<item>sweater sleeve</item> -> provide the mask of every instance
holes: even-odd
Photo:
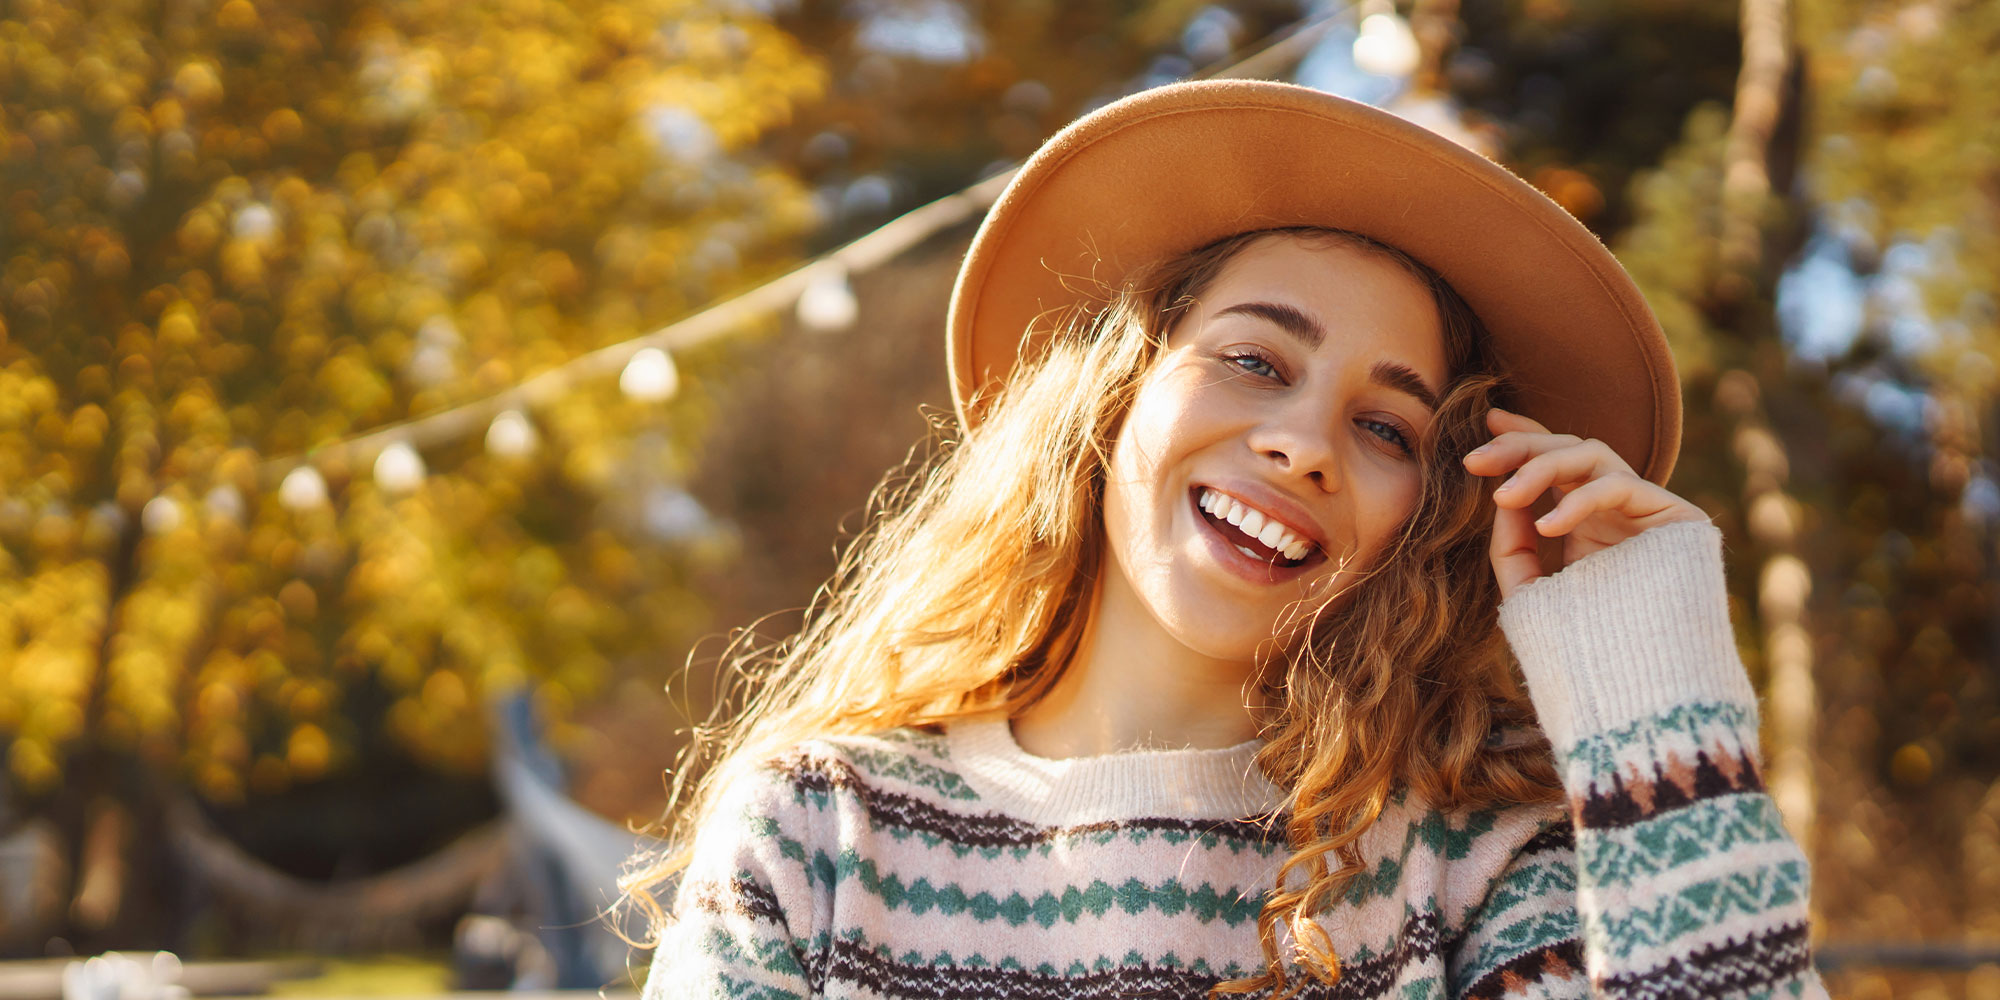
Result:
[[[809,817],[781,773],[768,767],[731,784],[706,825],[697,833],[695,854],[675,894],[671,918],[654,953],[643,1000],[794,1000],[820,996],[816,957],[825,953],[815,942],[817,918],[816,879],[805,859],[803,824]]]
[[[1592,995],[1616,997],[1826,996],[1811,963],[1807,919],[1808,864],[1762,784],[1756,699],[1736,651],[1723,582],[1719,531],[1694,521],[1656,527],[1521,588],[1501,608],[1501,624],[1523,669],[1538,716],[1553,746],[1568,798],[1573,841],[1573,891],[1584,972]],[[1464,946],[1476,952],[1508,928],[1474,919]]]

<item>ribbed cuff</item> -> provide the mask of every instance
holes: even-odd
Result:
[[[1734,703],[1755,709],[1755,695],[1738,655],[1730,623],[1721,556],[1721,533],[1707,522],[1678,522],[1656,527],[1582,559],[1555,574],[1526,584],[1500,607],[1500,623],[1522,668],[1542,726],[1559,753],[1566,754],[1581,740],[1678,706],[1698,702]]]

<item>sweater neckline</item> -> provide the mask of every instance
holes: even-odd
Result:
[[[957,720],[945,729],[949,754],[964,778],[989,804],[1010,815],[1037,824],[1063,826],[1144,818],[1237,819],[1278,810],[1286,796],[1258,770],[1254,759],[1263,742],[1256,740],[1221,749],[1137,750],[1097,756],[1059,759],[1035,756],[1020,747],[1004,714]]]

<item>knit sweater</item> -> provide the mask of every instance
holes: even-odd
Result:
[[[1201,997],[1215,983],[1264,968],[1255,919],[1289,850],[1279,818],[1286,797],[1254,767],[1255,742],[1221,750],[1152,751],[1063,760],[1036,758],[1018,747],[1004,718],[956,722],[940,734],[910,730],[810,741],[730,783],[683,879],[646,988],[646,999]],[[1301,997],[1824,997],[1808,955],[1806,864],[1760,781],[1755,698],[1735,652],[1722,584],[1719,533],[1700,523],[1660,526],[1521,588],[1500,613],[1563,776],[1567,803],[1446,812],[1401,793],[1358,842],[1365,869],[1318,922],[1343,964],[1335,984],[1311,983]]]

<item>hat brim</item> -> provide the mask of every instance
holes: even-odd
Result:
[[[1665,483],[1678,453],[1681,413],[1678,381],[1662,330],[1635,285],[1602,243],[1558,205],[1504,168],[1444,137],[1380,110],[1308,88],[1266,81],[1202,81],[1147,90],[1085,115],[1049,140],[1015,175],[978,230],[956,280],[948,322],[953,395],[963,426],[974,427],[980,416],[973,402],[1005,381],[1038,319],[1054,312],[1093,307],[1135,269],[1240,232],[1306,224],[1355,231],[1396,247],[1440,273],[1470,305],[1492,334],[1494,355],[1517,388],[1516,406],[1555,431],[1603,440],[1647,480]]]

